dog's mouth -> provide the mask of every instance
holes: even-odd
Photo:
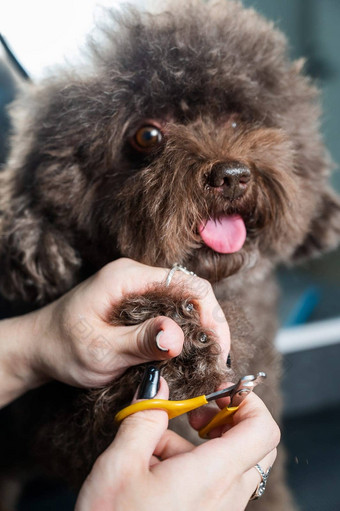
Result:
[[[229,215],[220,216],[217,220],[209,219],[201,223],[199,227],[199,232],[204,244],[216,252],[223,254],[230,254],[239,251],[243,246],[246,240],[247,232],[243,218],[237,214]]]

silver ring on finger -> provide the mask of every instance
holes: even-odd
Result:
[[[264,471],[258,463],[254,467],[259,473],[261,477],[261,481],[258,485],[253,493],[250,498],[250,500],[255,500],[260,498],[264,494],[266,487],[267,481],[272,467],[271,465],[265,473]]]
[[[195,276],[196,276],[196,274],[185,267],[179,264],[180,263],[175,263],[171,268],[167,277],[165,284],[165,285],[167,288],[170,284],[175,272],[178,271],[180,271],[186,274],[186,275]]]

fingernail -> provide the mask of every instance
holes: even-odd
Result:
[[[138,393],[137,399],[150,399],[154,398],[157,393],[159,389],[160,379],[160,370],[156,367],[151,365],[146,368]]]
[[[156,338],[156,344],[159,350],[164,352],[168,352],[169,350],[168,348],[164,348],[160,343],[160,338],[164,332],[162,331],[164,330],[161,330],[157,333]]]
[[[231,368],[231,359],[230,352],[228,355],[226,364],[228,368]]]

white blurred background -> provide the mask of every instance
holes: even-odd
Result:
[[[48,68],[56,64],[60,64],[66,61],[73,63],[81,59],[81,49],[86,39],[86,35],[93,30],[96,20],[100,19],[103,14],[102,7],[114,6],[118,9],[123,0],[59,0],[55,2],[48,0],[14,0],[8,1],[0,0],[0,31],[22,65],[34,80],[41,78],[48,72]],[[128,3],[143,5],[147,2],[141,0],[134,0]]]

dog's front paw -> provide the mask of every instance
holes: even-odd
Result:
[[[117,325],[135,325],[158,316],[167,316],[174,320],[181,328],[184,334],[184,345],[181,354],[173,359],[161,362],[162,374],[169,384],[171,398],[180,399],[194,396],[211,391],[227,378],[227,369],[220,356],[220,349],[213,332],[203,327],[200,320],[198,299],[180,285],[172,286],[166,289],[164,285],[153,285],[142,295],[131,295],[127,297],[110,312],[110,323]],[[134,373],[134,389],[137,381],[140,381],[143,365],[136,368],[132,368],[123,375],[123,380]]]

